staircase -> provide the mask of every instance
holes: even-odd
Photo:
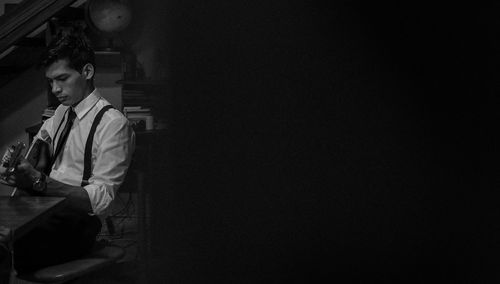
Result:
[[[80,20],[84,21],[84,11],[81,5],[86,1],[66,0],[25,0],[17,4],[4,4],[5,13],[0,18],[0,88],[27,69],[35,65],[38,61],[42,51],[53,35],[58,24],[71,21]]]

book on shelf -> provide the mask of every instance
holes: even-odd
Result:
[[[137,106],[129,107],[131,106],[124,106],[124,110],[128,112],[151,112],[151,109],[149,107]]]
[[[140,90],[123,90],[122,93],[123,95],[128,96],[146,96],[145,92]]]
[[[143,94],[145,93],[144,90],[132,89],[123,89],[122,91],[123,93],[132,94]]]
[[[123,109],[123,111],[126,116],[132,114],[138,114],[147,115],[151,115],[151,109],[147,107],[137,106],[124,106]]]
[[[124,109],[129,110],[138,110],[142,109],[142,106],[124,106]]]
[[[152,115],[129,115],[131,116],[127,116],[127,118],[131,124],[132,128],[137,131],[146,130],[153,130],[154,128],[154,120]]]
[[[138,106],[138,105],[146,107],[153,105],[152,101],[150,97],[139,93],[135,94],[123,93],[122,96],[122,100],[124,105],[129,106]]]
[[[134,130],[150,130],[154,129],[154,121],[152,113],[150,108],[145,108],[142,106],[124,106],[123,109],[124,114],[131,123]]]

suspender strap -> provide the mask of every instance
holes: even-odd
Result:
[[[86,142],[84,156],[84,168],[81,186],[89,185],[88,180],[91,175],[91,168],[92,148],[93,140],[96,129],[102,118],[102,117],[106,111],[112,108],[112,105],[106,105],[99,111],[94,120],[92,125]]]

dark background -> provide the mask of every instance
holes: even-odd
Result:
[[[437,4],[430,1],[406,3],[391,2],[363,4],[358,1],[335,1],[327,5],[302,1],[228,1],[206,2],[170,1],[157,12],[162,13],[169,70],[171,75],[172,131],[165,137],[164,162],[156,166],[163,174],[155,185],[153,200],[153,279],[162,283],[251,283],[310,282],[324,277],[342,283],[370,282],[427,283],[436,281],[478,283],[499,280],[499,231],[497,151],[498,59],[498,5]]]

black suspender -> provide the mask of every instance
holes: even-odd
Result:
[[[106,105],[99,111],[94,120],[89,133],[86,143],[84,153],[84,168],[81,186],[89,185],[88,180],[92,173],[91,164],[92,152],[92,148],[93,140],[96,129],[102,118],[105,112],[114,107],[111,105]]]

